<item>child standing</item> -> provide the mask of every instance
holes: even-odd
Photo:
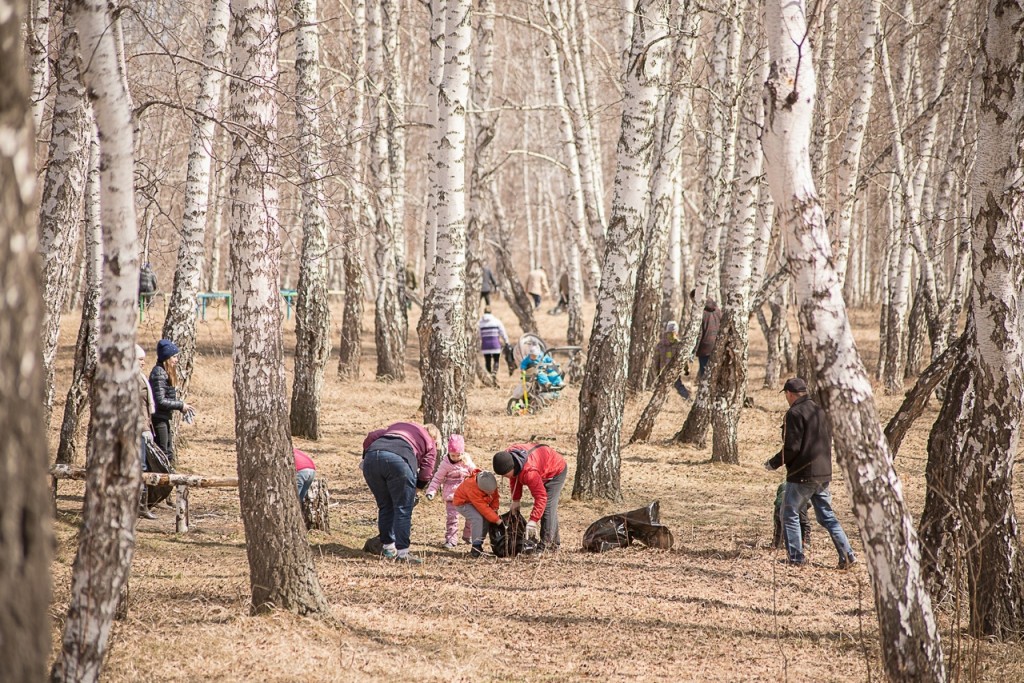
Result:
[[[456,490],[475,469],[473,461],[465,452],[465,444],[463,435],[454,434],[449,437],[447,453],[439,465],[430,483],[426,493],[427,500],[431,502],[440,487],[446,506],[446,532],[444,549],[453,549],[457,546],[458,514],[453,500]],[[468,522],[463,531],[463,541],[470,542],[470,528]]]
[[[482,544],[485,532],[484,521],[494,524],[500,524],[501,520],[497,513],[499,506],[499,496],[496,477],[493,473],[475,469],[472,474],[455,490],[454,503],[458,510],[466,519],[472,535],[471,557],[478,558],[484,555]]]

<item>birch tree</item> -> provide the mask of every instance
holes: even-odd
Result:
[[[321,394],[324,382],[324,370],[330,356],[331,319],[328,306],[327,263],[328,236],[323,175],[325,163],[321,151],[321,138],[319,117],[320,71],[320,44],[316,0],[296,0],[293,10],[297,26],[296,45],[296,95],[295,100],[298,134],[303,234],[302,252],[296,302],[296,348],[290,419],[292,435],[312,439],[320,438]]]
[[[34,141],[29,84],[26,77],[21,32],[26,6],[22,0],[0,2],[0,80],[3,84],[0,99],[0,221],[0,425],[0,539],[0,659],[0,679],[12,681],[42,681],[50,651],[50,566],[53,543],[46,478],[47,456],[43,422],[44,370],[42,363],[41,335],[44,313],[36,230],[32,220],[35,196]]]
[[[636,5],[629,64],[624,81],[624,96],[611,217],[606,240],[606,252],[596,313],[590,339],[588,363],[580,394],[580,418],[578,434],[578,462],[572,495],[574,499],[606,498],[612,500],[620,499],[620,435],[625,397],[625,383],[639,247],[647,219],[647,195],[651,178],[656,115],[662,91],[667,45],[668,2],[664,0],[640,0]]]
[[[185,186],[184,205],[174,279],[161,337],[174,341],[180,348],[180,357],[177,367],[179,381],[177,387],[180,400],[187,398],[194,362],[196,343],[197,296],[199,292],[210,198],[211,176],[216,119],[218,115],[226,65],[229,22],[229,0],[210,0],[203,50],[203,66],[200,73],[190,138]]]
[[[55,460],[57,464],[74,464],[77,447],[77,435],[80,418],[85,409],[97,362],[97,344],[99,317],[99,303],[101,294],[102,242],[100,219],[99,142],[94,135],[90,145],[90,157],[85,194],[85,235],[83,257],[86,271],[85,282],[86,292],[75,351],[72,379],[66,398],[58,448]]]
[[[836,178],[838,192],[836,218],[833,233],[833,250],[836,255],[836,270],[841,284],[845,282],[850,249],[850,233],[852,227],[860,162],[874,89],[876,63],[875,49],[879,28],[879,20],[881,0],[863,0],[860,12],[860,20],[857,38],[856,83],[842,149],[839,156]]]
[[[39,248],[43,259],[44,301],[47,308],[43,339],[43,361],[46,372],[45,421],[49,425],[53,400],[54,368],[63,304],[67,297],[75,249],[78,242],[88,153],[87,148],[90,116],[80,72],[79,37],[68,17],[69,9],[64,6],[58,61],[56,67],[54,104],[49,147],[49,157],[42,193],[39,218]]]
[[[43,119],[50,82],[50,63],[49,59],[50,41],[50,0],[29,0],[25,36],[29,61],[28,66],[31,82],[32,111],[35,131],[42,130]]]
[[[91,396],[90,451],[78,549],[72,569],[70,600],[64,626],[61,649],[51,669],[51,681],[98,681],[120,593],[128,578],[134,549],[140,478],[140,428],[135,345],[139,257],[133,187],[134,166],[131,110],[113,33],[109,29],[112,19],[107,3],[90,0],[73,0],[67,5],[79,40],[79,62],[86,66],[82,73],[95,114],[100,146],[100,195],[103,265],[97,344],[98,358]]]
[[[400,128],[393,123],[393,109],[402,105],[389,98],[397,92],[390,80],[398,49],[398,5],[396,0],[370,1],[367,6],[367,71],[370,100],[370,157],[368,161],[374,196],[377,284],[375,308],[375,338],[377,353],[377,379],[401,381],[405,378],[406,319],[404,283],[404,217],[396,190],[395,172],[397,162],[405,156],[394,148],[405,140],[399,136]]]
[[[637,282],[629,355],[628,390],[635,392],[647,389],[656,378],[652,377],[654,351],[660,332],[662,313],[662,278],[668,247],[676,190],[677,159],[682,153],[684,124],[690,116],[691,103],[689,79],[700,21],[700,12],[688,0],[673,7],[672,29],[675,33],[671,61],[671,89],[666,98],[660,131],[656,141],[656,163],[651,183],[650,203]]]
[[[345,299],[340,337],[338,375],[341,380],[357,379],[360,371],[361,338],[364,290],[363,285],[363,261],[361,254],[364,226],[370,219],[364,185],[366,181],[364,173],[365,145],[363,140],[366,106],[366,0],[352,0],[352,31],[349,46],[349,66],[352,76],[351,97],[347,122],[348,157],[351,163],[353,177],[346,189],[346,201],[343,263],[345,276]]]
[[[938,629],[920,573],[920,546],[877,414],[869,378],[856,350],[830,248],[823,213],[814,188],[809,155],[809,143],[815,97],[815,75],[808,37],[805,3],[781,0],[766,3],[765,22],[771,65],[764,92],[766,125],[762,140],[769,183],[782,222],[801,323],[814,364],[818,395],[830,419],[839,462],[844,468],[874,590],[883,664],[889,679],[897,681],[944,681],[945,671]]]
[[[438,425],[442,434],[462,433],[466,414],[467,364],[467,345],[464,331],[466,248],[466,131],[471,69],[471,0],[447,0],[444,72],[438,93],[437,204],[437,249],[429,347],[430,364],[424,379],[424,421]]]
[[[283,356],[281,297],[279,291],[280,241],[278,215],[278,191],[275,184],[277,108],[274,91],[278,75],[277,55],[279,38],[277,7],[273,0],[234,0],[231,5],[233,33],[232,71],[230,117],[235,122],[230,191],[231,201],[232,317],[236,447],[241,511],[249,563],[252,612],[278,608],[302,614],[324,615],[328,609],[316,575],[294,483],[294,464],[288,426]]]
[[[965,505],[965,542],[971,600],[971,627],[975,634],[1007,639],[1018,637],[1024,629],[1024,575],[1013,493],[1014,460],[1018,453],[1021,421],[1024,417],[1024,313],[1019,302],[1024,274],[1024,191],[1019,183],[1024,166],[1024,31],[1024,5],[1018,0],[994,0],[989,3],[988,21],[981,40],[983,50],[978,154],[973,179],[973,284],[971,300],[976,328],[972,352],[975,395],[964,455],[965,473],[961,495]]]

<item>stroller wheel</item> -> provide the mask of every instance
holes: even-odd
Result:
[[[506,411],[507,415],[516,415],[521,413],[523,408],[521,400],[522,399],[512,398],[507,402]]]
[[[539,394],[535,394],[531,396],[528,410],[530,414],[535,414],[541,412],[545,408],[546,402]]]

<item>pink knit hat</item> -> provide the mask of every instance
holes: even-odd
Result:
[[[452,434],[449,438],[447,448],[448,453],[464,453],[465,449],[465,441],[463,436],[458,434]]]

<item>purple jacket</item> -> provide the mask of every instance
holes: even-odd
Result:
[[[384,429],[374,430],[368,434],[363,443],[363,449],[364,453],[374,441],[386,435],[399,437],[410,445],[416,457],[419,468],[417,478],[427,483],[432,477],[437,459],[436,444],[423,426],[415,423],[396,422]]]
[[[482,354],[495,354],[501,351],[503,343],[508,344],[508,337],[505,328],[499,319],[492,314],[486,313],[481,318],[478,323],[481,347]]]

